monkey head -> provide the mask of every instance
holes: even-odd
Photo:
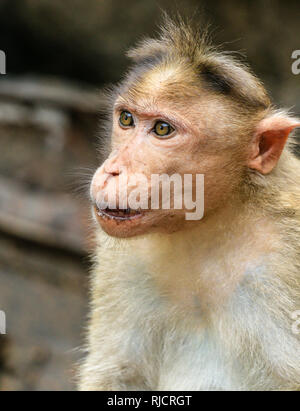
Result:
[[[91,196],[97,221],[108,234],[117,237],[128,237],[151,232],[174,232],[200,223],[219,208],[228,206],[233,199],[239,197],[249,172],[265,175],[270,174],[277,163],[289,134],[298,124],[284,113],[274,111],[263,85],[247,68],[230,56],[214,50],[201,35],[189,30],[188,26],[177,27],[172,21],[166,21],[159,40],[147,40],[128,53],[135,64],[125,79],[111,94],[107,130],[109,137],[110,154],[94,175],[91,185]],[[204,210],[199,221],[186,219],[187,207],[183,201],[182,207],[174,207],[178,196],[186,196],[184,183],[186,174],[192,177],[188,192],[194,200],[199,193],[197,175],[204,175],[203,199]],[[175,184],[170,184],[170,207],[164,207],[161,199],[157,207],[152,206],[155,176],[179,176],[183,186],[175,191]],[[159,186],[158,191],[162,198],[163,187]]]

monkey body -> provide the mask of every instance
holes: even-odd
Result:
[[[88,331],[87,355],[80,369],[80,390],[300,390],[300,337],[294,332],[292,314],[300,309],[300,161],[293,155],[291,132],[300,125],[300,121],[285,111],[275,110],[262,84],[247,67],[226,53],[220,53],[207,44],[205,39],[181,21],[177,24],[167,19],[158,40],[146,40],[130,53],[135,65],[124,80],[108,98],[108,121],[104,127],[109,155],[92,178],[90,194],[96,226],[97,241],[91,285],[91,313]],[[184,209],[122,208],[119,203],[112,206],[102,201],[125,186],[129,197],[135,194],[136,184],[124,183],[124,168],[130,177],[143,173],[143,186],[147,188],[147,200],[152,200],[152,176],[159,174],[187,176],[204,175],[204,212],[201,221],[187,221]]]
[[[92,315],[90,325],[90,343],[93,348],[83,369],[83,390],[258,390],[299,389],[300,379],[299,338],[292,334],[290,314],[299,306],[299,281],[291,287],[287,273],[295,273],[300,268],[288,262],[300,257],[295,249],[282,238],[283,234],[273,221],[267,217],[249,216],[238,222],[232,213],[231,225],[222,220],[211,222],[211,237],[207,236],[208,226],[204,236],[199,231],[161,236],[156,234],[137,239],[123,240],[113,239],[102,232],[99,237],[98,263],[94,270],[92,285],[93,290]],[[222,222],[227,226],[225,233],[214,224],[221,226]],[[206,256],[210,247],[210,259]],[[245,230],[239,231],[242,223]]]

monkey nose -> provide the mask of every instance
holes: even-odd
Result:
[[[104,168],[103,168],[105,173],[110,175],[112,176],[116,176],[120,175],[121,171],[121,167],[116,162],[112,161],[107,161],[109,162],[104,163]]]

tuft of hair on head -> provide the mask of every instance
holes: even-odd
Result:
[[[155,66],[161,64],[189,64],[193,71],[198,74],[200,83],[213,92],[229,96],[236,100],[241,101],[250,108],[257,109],[265,109],[270,107],[271,103],[270,99],[263,85],[247,65],[239,60],[233,53],[222,51],[220,46],[216,47],[212,43],[209,32],[209,25],[203,26],[199,22],[191,18],[183,18],[178,15],[171,18],[164,11],[162,22],[159,28],[159,33],[157,38],[146,38],[139,42],[137,46],[129,50],[126,55],[134,61],[136,67],[143,66]]]
[[[177,56],[188,57],[192,60],[196,59],[198,54],[207,54],[215,49],[212,44],[209,34],[209,25],[203,26],[190,18],[184,18],[178,14],[172,17],[170,17],[166,12],[162,12],[162,21],[159,27],[158,39],[144,39],[138,43],[138,45],[127,52],[128,56],[137,62],[149,57],[150,58],[167,52],[169,56],[179,57]]]

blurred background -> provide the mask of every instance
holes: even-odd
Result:
[[[300,49],[300,15],[299,0],[200,0],[175,1],[171,0],[63,0],[0,0],[0,49],[6,53],[6,75],[0,75],[0,310],[5,311],[7,319],[7,335],[0,335],[0,390],[73,390],[75,373],[87,310],[87,283],[89,264],[88,253],[94,248],[89,231],[89,202],[75,194],[70,187],[81,187],[82,183],[101,160],[96,156],[97,130],[101,118],[98,112],[101,102],[99,90],[105,85],[120,80],[128,64],[124,52],[143,36],[156,34],[161,17],[161,9],[172,12],[176,9],[190,15],[198,9],[211,24],[216,42],[225,43],[225,48],[243,52],[256,73],[263,79],[276,105],[284,105],[300,115],[300,77],[292,74],[292,51]]]

